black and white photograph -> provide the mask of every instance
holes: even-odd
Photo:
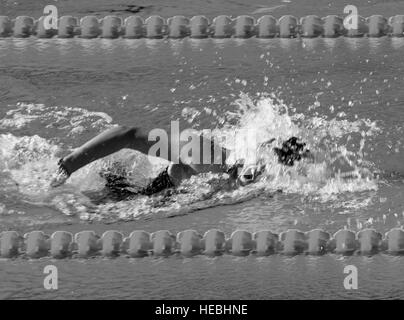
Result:
[[[220,319],[228,316],[243,319],[255,319],[253,301],[274,300],[402,300],[404,296],[404,42],[404,0],[91,0],[0,0],[0,300],[150,300],[155,304],[135,304],[146,313],[145,319]]]

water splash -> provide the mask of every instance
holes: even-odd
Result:
[[[227,143],[226,147],[230,149],[235,145],[235,135],[246,134],[246,147],[250,149],[252,155],[258,148],[257,158],[266,165],[265,175],[262,180],[268,190],[274,190],[281,189],[285,192],[308,194],[321,194],[325,196],[333,194],[377,189],[377,181],[373,179],[372,164],[365,161],[363,152],[367,139],[379,132],[376,123],[366,119],[360,119],[353,121],[334,118],[329,120],[318,116],[312,116],[296,113],[273,95],[261,96],[254,100],[247,95],[243,94],[235,102],[236,110],[228,113],[226,123],[237,121],[236,125],[225,124],[222,128],[215,129],[215,134],[222,136],[221,140]],[[278,147],[291,136],[298,137],[307,144],[307,148],[314,154],[315,162],[304,160],[292,167],[288,167],[280,164],[275,154],[271,151],[273,147]],[[268,148],[258,149],[260,144],[271,139],[275,140]],[[356,150],[348,147],[346,143],[356,141]],[[229,161],[238,160],[232,154]]]
[[[91,164],[75,172],[66,185],[54,190],[49,189],[50,176],[56,168],[56,160],[64,147],[57,141],[36,136],[16,136],[9,133],[0,135],[0,189],[7,193],[12,193],[32,205],[50,207],[66,216],[77,216],[84,220],[98,220],[105,221],[128,220],[146,217],[165,217],[179,215],[211,207],[242,202],[258,196],[270,197],[278,190],[292,194],[299,194],[307,199],[336,205],[346,194],[378,190],[378,181],[373,178],[373,165],[365,161],[365,147],[368,139],[378,132],[377,124],[366,119],[346,120],[341,114],[332,119],[315,115],[297,113],[272,94],[261,94],[253,99],[245,93],[235,100],[233,110],[220,115],[210,111],[209,116],[216,117],[221,125],[214,129],[212,134],[219,139],[232,151],[228,162],[237,160],[238,153],[234,152],[236,134],[245,134],[246,147],[253,153],[257,151],[257,145],[274,138],[269,148],[260,149],[257,155],[259,161],[265,164],[265,172],[257,183],[235,189],[226,174],[201,174],[186,181],[175,191],[170,190],[152,197],[141,196],[117,202],[106,201],[94,202],[94,195],[104,193],[105,180],[99,173],[103,170],[125,172],[129,181],[140,188],[148,183],[168,163],[159,159],[150,162],[148,158],[135,151],[126,149]],[[0,128],[19,130],[37,121],[45,128],[64,131],[69,138],[89,127],[100,131],[115,124],[107,114],[90,112],[82,108],[48,107],[43,105],[19,104],[16,109],[9,111],[0,122]],[[304,160],[291,167],[279,164],[275,154],[271,150],[292,136],[300,137],[315,156],[314,162]],[[188,109],[183,111],[183,116],[197,122],[202,113]],[[366,201],[345,200],[352,207],[365,205]],[[3,212],[7,212],[7,203],[1,199]],[[253,132],[254,139],[249,141]]]

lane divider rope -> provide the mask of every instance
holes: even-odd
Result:
[[[95,256],[113,257],[122,255],[134,258],[150,256],[168,256],[178,254],[187,257],[203,254],[209,256],[228,254],[236,256],[247,256],[251,254],[259,256],[267,256],[273,254],[279,254],[292,255],[301,254],[320,255],[328,253],[347,255],[358,254],[371,255],[383,252],[395,255],[404,255],[404,231],[402,227],[389,230],[384,236],[374,229],[364,229],[356,233],[350,230],[344,229],[339,230],[333,235],[321,229],[316,229],[306,232],[295,229],[290,229],[278,235],[268,230],[264,230],[253,233],[243,230],[235,230],[228,239],[225,233],[217,229],[210,229],[203,236],[194,230],[187,230],[179,232],[176,236],[167,230],[160,230],[151,234],[141,230],[133,231],[127,238],[119,231],[112,230],[106,231],[100,236],[93,231],[82,231],[74,234],[64,231],[56,231],[50,236],[41,231],[33,231],[21,236],[17,231],[5,231],[0,233],[0,258],[10,258],[23,257],[34,259],[49,257],[60,259],[71,257],[76,258],[87,258]]]
[[[0,16],[0,38],[14,37],[19,38],[26,38],[32,36],[40,38],[71,38],[75,37],[88,38],[105,38],[112,39],[121,37],[130,39],[147,38],[155,39],[188,37],[195,38],[249,38],[254,36],[260,38],[272,38],[276,37],[285,38],[305,37],[310,38],[321,36],[331,38],[342,36],[353,37],[361,37],[365,36],[374,37],[388,36],[399,37],[404,37],[404,15],[397,15],[387,18],[380,15],[373,15],[366,18],[358,16],[357,29],[344,27],[343,18],[337,15],[331,15],[321,18],[315,15],[309,15],[299,19],[291,15],[284,15],[278,20],[270,15],[265,15],[257,19],[247,15],[241,15],[233,19],[226,15],[217,16],[212,21],[201,15],[190,18],[183,16],[175,16],[165,19],[157,15],[151,16],[144,20],[141,16],[130,16],[125,19],[111,14],[100,19],[95,16],[85,16],[81,19],[71,16],[63,16],[58,19],[57,29],[45,28],[45,15],[36,20],[28,16],[19,16],[14,19],[4,16]]]

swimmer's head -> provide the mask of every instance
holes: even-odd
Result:
[[[261,174],[265,168],[265,166],[259,165],[250,165],[242,168],[240,174],[238,175],[237,182],[243,186],[251,183],[255,181]]]
[[[306,158],[313,159],[312,153],[306,148],[306,144],[299,142],[299,139],[295,137],[291,137],[291,138],[283,142],[281,148],[274,147],[272,150],[276,154],[278,158],[278,162],[286,166],[293,166],[296,162]],[[237,177],[237,182],[242,185],[246,185],[256,181],[265,169],[265,165],[261,163],[254,165],[244,165],[239,163],[237,168],[239,173]],[[272,143],[276,139],[273,139],[263,144],[267,145]]]

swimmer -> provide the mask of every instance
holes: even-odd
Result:
[[[197,164],[189,163],[168,143],[167,150],[160,150],[161,157],[172,162],[177,158],[179,163],[172,163],[164,170],[147,186],[135,194],[152,195],[165,189],[177,187],[183,180],[204,172],[219,173],[228,173],[231,179],[242,186],[255,181],[265,168],[262,164],[244,166],[241,162],[237,162],[233,165],[225,165],[229,153],[227,149],[221,147],[212,140],[202,137],[201,143],[209,143],[211,147],[211,164],[203,164],[202,160]],[[136,150],[147,155],[156,141],[150,141],[147,134],[139,128],[130,128],[119,126],[105,131],[89,141],[58,162],[58,169],[51,181],[51,187],[61,186],[75,171],[94,161],[107,156],[125,148]],[[279,162],[287,166],[293,166],[294,162],[306,158],[312,158],[310,151],[305,148],[305,143],[300,143],[296,137],[292,137],[283,143],[281,148],[272,148],[273,152],[277,155]],[[107,186],[124,188],[129,185],[124,176],[118,176],[104,172],[100,174],[107,180]],[[272,139],[260,145],[269,146],[276,139]],[[188,142],[180,142],[179,149]],[[202,148],[200,158],[203,159]],[[170,136],[168,141],[172,141]]]

